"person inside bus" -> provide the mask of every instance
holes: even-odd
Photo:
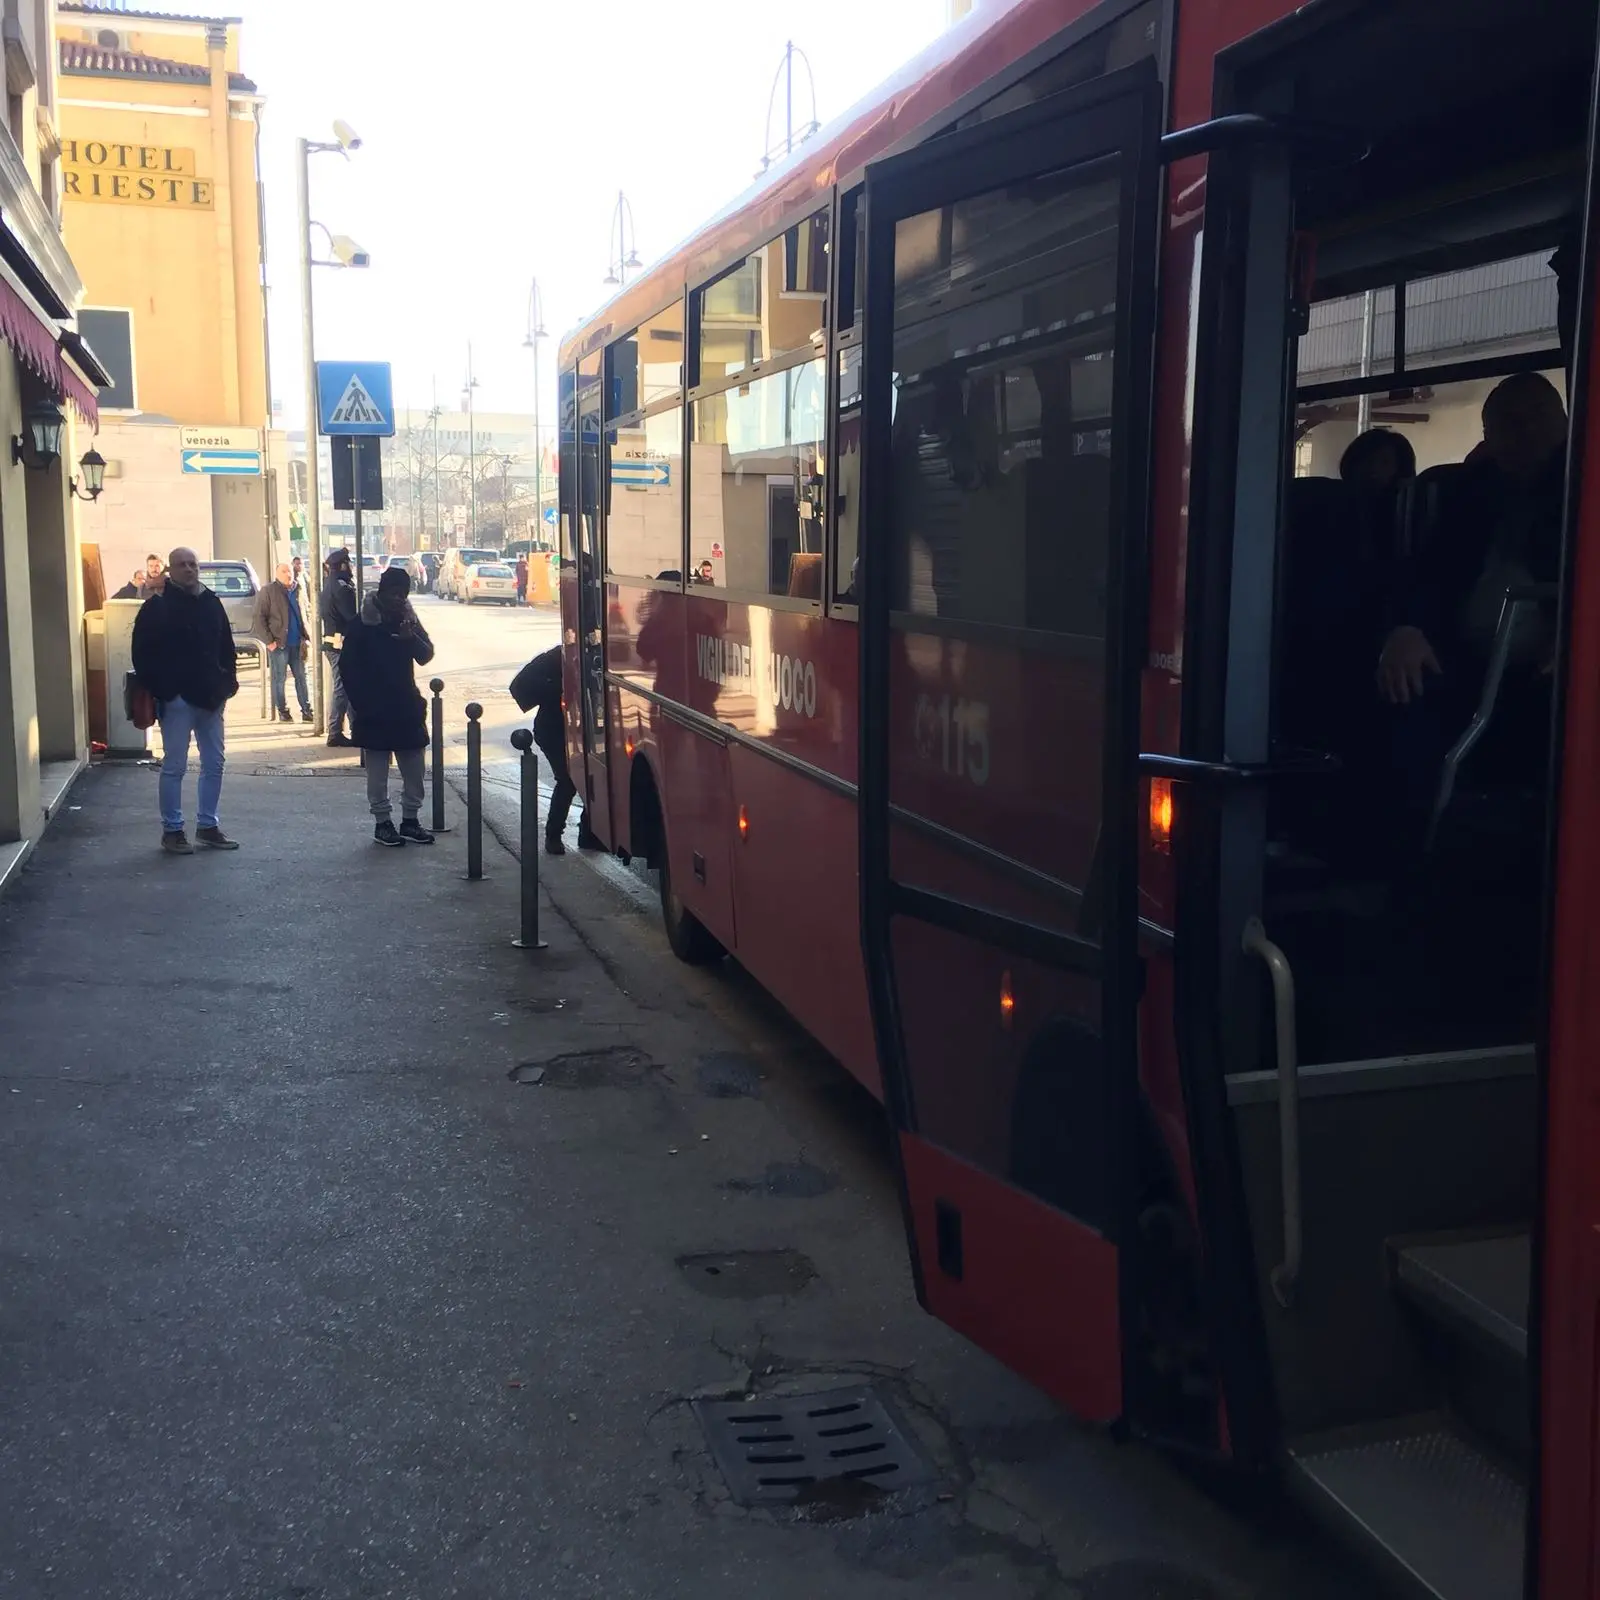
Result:
[[[1392,497],[1404,483],[1416,477],[1416,457],[1411,445],[1402,435],[1384,427],[1372,427],[1358,435],[1342,454],[1339,464],[1339,477],[1364,495]]]
[[[1377,671],[1379,693],[1398,710],[1394,757],[1407,805],[1422,813],[1431,807],[1444,754],[1465,727],[1478,701],[1507,587],[1556,581],[1559,566],[1567,419],[1559,392],[1537,373],[1520,373],[1497,384],[1483,406],[1483,442],[1461,466],[1438,478],[1438,501],[1400,580]],[[1536,771],[1548,717],[1548,675],[1554,638],[1548,615],[1538,615],[1512,642],[1511,664],[1491,731],[1505,772],[1523,778]]]

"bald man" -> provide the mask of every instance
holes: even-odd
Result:
[[[218,816],[224,761],[224,707],[239,688],[232,629],[221,600],[200,582],[198,558],[193,550],[181,546],[170,553],[165,587],[145,601],[136,619],[132,647],[135,673],[156,699],[164,749],[159,788],[163,852],[178,855],[193,855],[182,810],[182,789],[191,737],[199,750],[196,840],[214,850],[233,850],[239,847],[221,831]]]

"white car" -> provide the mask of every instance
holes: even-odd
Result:
[[[513,605],[517,604],[515,573],[511,566],[500,563],[484,562],[468,566],[460,597],[469,605],[480,602],[490,602]]]

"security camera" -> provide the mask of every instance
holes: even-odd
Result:
[[[333,124],[333,133],[340,148],[346,151],[352,151],[361,148],[362,141],[349,124],[341,120],[335,120]]]
[[[330,240],[333,253],[340,265],[351,268],[366,268],[370,266],[371,257],[369,253],[347,235],[334,235]]]

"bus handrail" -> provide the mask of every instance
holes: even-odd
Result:
[[[1273,986],[1280,1145],[1283,1259],[1269,1274],[1273,1294],[1283,1308],[1291,1307],[1300,1273],[1303,1253],[1300,1135],[1299,1075],[1294,981],[1291,966],[1283,950],[1268,938],[1260,918],[1252,917],[1246,922],[1241,943],[1245,952],[1260,956],[1268,968]]]
[[[1535,606],[1556,598],[1557,585],[1547,584],[1508,585],[1504,592],[1478,705],[1466,727],[1445,756],[1425,838],[1425,851],[1433,849],[1443,816],[1453,797],[1461,764],[1481,740],[1493,718],[1515,635],[1517,618],[1524,608]]]

